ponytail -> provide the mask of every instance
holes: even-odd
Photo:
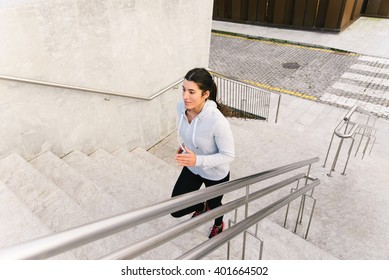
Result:
[[[214,80],[212,78],[212,86],[211,86],[209,99],[213,101],[217,104],[217,108],[221,111],[222,111],[222,105],[218,102],[217,97],[217,86]]]

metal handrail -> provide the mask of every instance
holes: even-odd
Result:
[[[248,202],[251,202],[271,193],[306,176],[302,173],[250,194],[248,198],[244,197],[237,199],[205,213],[199,216],[195,219],[189,219],[158,234],[143,240],[137,243],[118,250],[117,251],[105,256],[100,259],[131,259],[136,257],[159,245],[171,240],[175,238],[177,235],[186,233],[188,231],[197,227],[205,222],[209,221],[223,214],[233,210],[243,205]]]
[[[358,106],[356,105],[354,105],[347,113],[344,117],[343,120],[345,121],[349,121],[353,113],[354,113]]]
[[[335,135],[340,138],[340,140],[330,171],[327,175],[330,176],[333,170],[334,172],[337,162],[344,140],[348,139],[352,139],[349,149],[344,169],[343,170],[342,175],[345,175],[345,173],[349,160],[354,143],[356,134],[361,134],[361,138],[357,149],[355,155],[356,155],[360,147],[363,137],[367,134],[371,134],[367,136],[369,137],[364,150],[362,159],[364,155],[372,133],[376,119],[371,113],[357,105],[353,105],[350,109],[334,130],[330,142],[324,162],[323,167],[325,167]],[[368,117],[365,124],[361,124],[351,120],[351,118],[355,112],[359,112],[361,114],[367,115]],[[374,122],[372,126],[369,125],[370,118],[374,118]],[[371,148],[373,148],[374,142]],[[362,132],[358,131],[362,130]]]
[[[243,88],[251,89],[253,91],[260,91],[264,93],[270,94],[274,93],[274,94],[278,95],[278,99],[277,104],[275,118],[275,123],[279,122],[278,121],[279,112],[281,101],[281,94],[277,92],[273,92],[267,91],[259,87],[253,85],[249,83],[241,81],[235,79],[222,74],[216,72],[210,69],[208,69],[211,74],[215,77],[220,78],[227,80],[228,80],[234,83],[234,87],[242,89]],[[252,106],[252,105],[253,104],[249,105]],[[270,104],[270,99],[269,102]]]
[[[357,107],[356,110],[356,111],[366,115],[370,117],[375,117],[371,112],[359,106],[355,105]]]
[[[260,88],[248,83],[244,82],[238,80],[227,76],[216,72],[210,69],[209,68],[209,72],[213,75],[214,75],[228,79],[232,81],[237,84],[248,87],[254,89],[260,89]],[[278,94],[279,96],[279,93],[275,93]]]
[[[301,161],[276,168],[217,185],[210,188],[203,189],[187,194],[178,196],[156,204],[140,209],[134,211],[121,214],[57,233],[32,240],[0,250],[0,259],[44,259],[86,244],[124,230],[185,208],[188,205],[193,205],[207,200],[242,188],[247,186],[297,169],[319,161],[318,157]]]
[[[265,218],[302,195],[311,190],[315,187],[320,184],[320,180],[316,179],[316,180],[300,189],[286,196],[264,208],[231,227],[217,235],[184,254],[177,259],[181,260],[190,259],[199,259],[207,255],[252,226]]]
[[[15,81],[38,85],[54,87],[59,88],[69,89],[82,91],[95,93],[109,95],[129,98],[141,100],[150,101],[182,82],[184,78],[182,78],[153,95],[149,97],[145,97],[134,95],[130,95],[122,93],[112,91],[96,89],[84,87],[68,85],[57,83],[50,82],[31,79],[25,78],[16,77],[14,76],[0,75],[0,79],[11,81]]]
[[[343,138],[351,138],[353,136],[359,125],[356,123],[351,123],[352,126],[348,133],[342,132],[340,131],[343,126],[345,125],[347,126],[345,130],[347,129],[350,122],[348,122],[344,123],[343,120],[337,127],[334,131],[334,132],[338,137]]]
[[[343,172],[342,173],[344,176],[349,160],[349,159],[354,142],[354,136],[356,131],[359,125],[350,121],[351,117],[357,108],[359,106],[355,105],[350,109],[334,130],[331,139],[327,152],[324,162],[323,167],[325,167],[330,151],[334,137],[335,135],[339,137],[340,141],[332,164],[330,172],[327,174],[330,178],[333,170],[334,172],[337,162],[344,140],[351,138],[352,140],[349,150],[348,155]],[[343,133],[341,130],[345,125]],[[349,127],[350,123],[352,125],[350,130]]]
[[[176,86],[182,82],[185,78],[181,78],[175,82],[152,95],[148,97],[144,97],[136,95],[131,95],[123,93],[112,91],[91,88],[78,86],[75,86],[58,83],[44,81],[32,79],[6,75],[0,75],[0,79],[11,81],[27,83],[37,85],[59,88],[74,90],[114,96],[122,97],[140,100],[146,101],[150,101]],[[225,78],[233,82],[234,84],[244,86],[251,89],[256,90],[264,90],[249,84],[239,81],[216,72],[208,69],[212,75]],[[277,124],[279,111],[281,96],[278,92],[277,94],[279,95],[276,115],[275,120]]]

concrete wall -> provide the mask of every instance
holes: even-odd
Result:
[[[148,97],[182,77],[191,67],[208,66],[213,0],[6,0],[0,2],[0,75],[6,75],[92,88]],[[176,125],[175,105],[180,95],[180,88],[171,90],[153,101],[139,101],[123,97],[115,97],[0,80],[0,156],[16,152],[27,158],[50,149],[58,155],[63,155],[77,148],[87,153],[98,148],[113,150],[121,146],[132,148],[139,146],[148,148],[173,131]]]

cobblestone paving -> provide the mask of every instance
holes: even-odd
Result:
[[[340,107],[350,107],[356,104],[380,117],[389,118],[389,60],[380,58],[332,50],[285,43],[281,43],[258,39],[248,38],[225,34],[212,33],[209,67],[213,70],[242,81],[247,81],[261,87],[298,96]]]

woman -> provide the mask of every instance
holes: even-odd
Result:
[[[178,165],[183,166],[182,171],[173,189],[172,197],[198,190],[203,183],[207,187],[228,181],[230,176],[229,164],[234,158],[234,143],[232,133],[229,124],[227,120],[220,111],[220,106],[217,101],[217,87],[212,77],[208,71],[202,68],[196,68],[191,70],[187,73],[183,82],[183,89],[182,96],[183,100],[178,103],[177,108],[179,123],[178,130],[180,147],[177,152],[175,159]],[[188,208],[172,213],[172,217],[181,217],[194,211],[193,217],[197,216],[207,211],[215,208],[221,205],[222,195],[202,203],[188,207]],[[216,218],[209,237],[210,238],[223,231],[224,227],[223,216]]]

